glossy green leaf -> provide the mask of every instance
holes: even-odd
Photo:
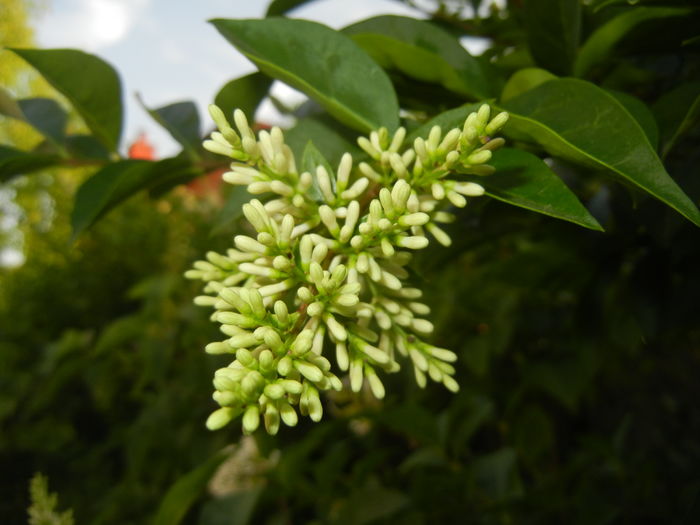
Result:
[[[446,111],[437,115],[417,128],[407,135],[405,142],[407,144],[412,144],[416,137],[427,138],[430,131],[436,125],[440,127],[444,133],[454,128],[462,128],[467,116],[471,113],[478,110],[481,104],[465,104],[465,105]]]
[[[656,7],[637,7],[626,11],[601,26],[591,34],[581,47],[574,63],[574,75],[583,76],[595,65],[609,58],[611,51],[619,41],[623,39],[627,33],[641,23],[654,19],[683,16],[691,12],[691,9]]]
[[[312,117],[308,117],[299,120],[295,126],[285,132],[285,139],[287,143],[293,151],[298,162],[303,158],[306,146],[310,140],[320,150],[331,165],[337,166],[342,156],[346,152],[351,153],[355,158],[362,153],[360,149],[320,119]]]
[[[47,81],[70,101],[94,134],[112,151],[117,151],[122,128],[122,90],[119,76],[111,66],[96,56],[78,50],[68,49],[54,49],[46,50],[13,48],[12,51],[24,59],[42,74]]]
[[[16,100],[5,90],[0,87],[0,114],[22,121],[30,125],[54,143],[61,144],[65,138],[65,132],[68,116],[64,109],[53,99],[39,97]]]
[[[254,197],[248,193],[245,186],[234,186],[229,191],[227,199],[214,222],[210,235],[217,235],[227,231],[242,215],[242,206],[251,200]]]
[[[141,160],[123,160],[106,165],[82,184],[76,193],[75,202],[71,217],[74,238],[91,226],[103,215],[117,204],[141,190],[150,188],[177,175],[188,167],[187,163],[180,157],[166,159],[156,162]]]
[[[70,156],[79,159],[106,161],[110,161],[110,154],[104,145],[91,135],[86,135],[81,134],[77,135],[70,135],[65,138],[65,146]]]
[[[153,525],[176,525],[181,522],[190,508],[205,490],[207,484],[222,462],[228,457],[228,453],[220,451],[203,463],[183,476],[173,484],[164,497],[152,522]]]
[[[272,0],[269,5],[265,16],[268,17],[279,16],[283,15],[289,11],[306,3],[309,3],[310,0]]]
[[[253,73],[230,81],[221,88],[215,97],[215,104],[220,108],[228,119],[232,119],[232,116],[235,109],[240,109],[247,115],[249,119],[253,120],[255,116],[255,112],[258,106],[267,93],[272,82],[269,78],[260,73]]]
[[[470,177],[470,179],[482,185],[490,197],[523,208],[577,224],[593,230],[603,231],[602,227],[581,203],[576,196],[552,170],[537,156],[522,150],[506,148],[497,151],[489,163],[496,168],[495,174],[485,177]]]
[[[505,101],[532,89],[546,82],[557,78],[555,75],[546,70],[539,68],[524,68],[513,74],[506,83],[501,94],[501,101]]]
[[[398,125],[398,102],[392,85],[386,73],[363,51],[346,36],[318,23],[307,21],[278,18],[259,20],[232,20],[218,19],[211,21],[222,35],[258,66],[262,72],[274,78],[281,80],[302,91],[317,101],[334,117],[350,127],[365,132],[383,126],[394,130]]]
[[[654,150],[658,149],[659,135],[659,129],[653,114],[649,108],[639,99],[626,93],[620,91],[608,89],[607,91],[616,98],[619,103],[624,107],[637,122],[643,130]]]
[[[653,106],[653,111],[659,125],[661,137],[661,150],[663,156],[667,155],[678,139],[696,123],[700,120],[700,82],[690,82],[681,85],[663,95]]]
[[[565,75],[570,73],[573,62],[579,42],[581,22],[581,0],[526,0],[524,8],[528,42],[531,54],[537,64],[559,75]]]
[[[595,168],[608,170],[667,204],[696,224],[700,225],[700,213],[695,205],[668,174],[638,123],[612,95],[590,83],[575,79],[561,79],[550,81],[503,104],[503,108],[511,113],[511,118],[505,129],[506,134],[519,139],[531,140],[540,144],[551,154]]]
[[[156,109],[149,109],[140,97],[138,97],[139,102],[142,106],[156,122],[166,129],[171,136],[187,150],[190,154],[195,155],[200,148],[201,139],[200,118],[198,110],[195,104],[191,101],[185,101],[173,103]]]
[[[406,17],[391,15],[384,15],[356,23],[343,29],[343,33],[348,35],[385,69],[396,69],[407,75],[420,81],[438,83],[450,90],[476,99],[485,98],[493,94],[489,79],[480,61],[470,55],[453,36],[429,22]]]
[[[16,176],[26,174],[59,163],[62,159],[57,155],[33,153],[20,150],[6,146],[0,144],[0,182],[6,181]]]
[[[48,98],[39,97],[19,100],[17,102],[22,112],[25,121],[31,125],[38,131],[56,143],[61,144],[65,139],[65,131],[68,119],[68,115],[56,101]]]

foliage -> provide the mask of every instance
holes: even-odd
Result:
[[[204,315],[188,303],[195,291],[179,276],[199,254],[227,249],[227,235],[258,235],[241,218],[241,205],[250,198],[240,187],[226,190],[227,203],[216,219],[210,204],[190,205],[192,196],[171,188],[212,170],[229,167],[199,144],[198,122],[189,103],[177,103],[150,112],[183,146],[183,154],[155,162],[118,159],[121,122],[119,77],[95,56],[51,50],[17,50],[71,102],[90,132],[79,134],[65,128],[51,103],[19,100],[1,105],[5,114],[33,125],[47,140],[32,152],[5,145],[0,151],[0,177],[7,179],[52,166],[95,168],[77,191],[71,221],[78,251],[64,253],[69,218],[59,213],[44,250],[33,250],[24,268],[2,271],[0,456],[5,477],[3,513],[18,517],[27,499],[8,488],[25,484],[34,471],[47,472],[78,522],[305,523],[621,523],[698,521],[700,413],[697,409],[700,336],[697,324],[699,243],[698,104],[700,11],[693,1],[654,2],[514,0],[486,10],[480,1],[421,2],[429,20],[382,16],[336,32],[314,23],[282,18],[212,21],[218,31],[257,65],[262,73],[229,82],[216,99],[229,111],[239,105],[254,111],[273,77],[303,90],[312,99],[293,111],[298,121],[284,136],[295,157],[332,172],[348,150],[356,163],[373,161],[356,143],[359,134],[384,125],[392,134],[403,125],[410,145],[438,124],[443,131],[456,127],[484,101],[512,115],[503,132],[509,145],[493,157],[494,174],[477,176],[487,196],[471,201],[445,229],[453,243],[416,253],[407,278],[424,291],[434,329],[430,344],[454,350],[459,393],[416,388],[407,369],[381,377],[386,395],[379,401],[364,387],[357,394],[329,393],[322,409],[330,416],[313,425],[303,421],[273,437],[261,432],[222,453],[224,443],[241,439],[237,431],[205,432],[207,376],[228,363],[198,353],[215,334]],[[457,43],[465,35],[490,38],[483,56],[472,56]],[[269,11],[279,16],[303,2],[275,1]],[[103,89],[86,91],[85,86],[100,81]]]

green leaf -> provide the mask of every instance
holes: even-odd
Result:
[[[246,187],[242,186],[235,186],[229,190],[228,197],[223,207],[215,220],[211,231],[211,235],[217,235],[227,231],[230,226],[242,216],[242,206],[251,200],[252,196],[247,191]]]
[[[532,56],[537,64],[557,74],[564,75],[571,73],[571,68],[579,42],[581,22],[581,0],[526,0],[524,9],[529,48]]]
[[[667,204],[696,224],[700,226],[700,213],[695,205],[668,174],[638,123],[613,96],[593,84],[578,79],[561,79],[550,81],[503,104],[503,108],[511,113],[511,118],[505,129],[506,134],[518,139],[531,140],[540,144],[551,154],[591,167],[608,170]]]
[[[555,75],[546,70],[538,68],[525,68],[519,70],[511,76],[504,86],[501,95],[501,101],[505,101],[532,89],[546,82],[557,78]]]
[[[662,156],[666,156],[679,138],[695,124],[700,118],[700,82],[690,82],[681,85],[662,96],[653,106],[653,112],[658,122],[660,130]]]
[[[95,135],[112,151],[117,151],[122,128],[122,92],[120,80],[115,70],[108,64],[96,56],[78,50],[68,49],[53,49],[47,50],[10,48],[10,50],[17,54],[39,71],[49,83],[69,100]]]
[[[180,174],[189,167],[182,157],[174,157],[155,162],[140,160],[123,160],[106,165],[82,184],[76,193],[75,202],[71,217],[74,238],[91,226],[103,215],[119,203],[141,190],[150,188]]]
[[[6,181],[14,177],[36,171],[46,167],[60,163],[61,157],[56,155],[32,153],[5,146],[0,144],[0,182]]]
[[[309,2],[311,0],[273,0],[269,5],[265,16],[268,17],[280,16],[297,7]]]
[[[56,144],[62,144],[65,139],[65,132],[68,116],[64,109],[54,99],[39,97],[16,100],[5,90],[0,87],[0,114],[22,121],[32,126],[40,133]]]
[[[9,92],[5,88],[0,87],[0,114],[13,118],[20,120],[24,120],[24,116],[19,106],[15,100]]]
[[[221,88],[215,97],[215,103],[223,112],[228,119],[231,119],[235,109],[241,109],[251,120],[255,117],[255,112],[258,106],[267,93],[271,84],[271,80],[260,73],[253,73],[230,81]]]
[[[486,177],[470,178],[484,187],[487,195],[507,203],[556,218],[568,221],[593,230],[603,231],[602,227],[558,176],[537,156],[522,150],[507,148],[503,148],[495,153],[490,164],[497,170],[494,174]]]
[[[637,122],[643,130],[654,150],[658,150],[659,130],[654,116],[649,108],[642,101],[635,97],[626,93],[616,90],[608,89],[607,91],[616,98],[619,103],[624,107]]]
[[[65,144],[67,150],[71,157],[88,160],[110,161],[110,156],[109,152],[104,145],[91,135],[80,135],[70,135],[66,137]]]
[[[140,96],[137,96],[138,101],[144,109],[156,122],[166,129],[171,136],[187,150],[190,155],[197,156],[201,141],[200,118],[196,105],[191,101],[185,101],[173,103],[156,109],[149,109],[142,100]]]
[[[343,29],[343,33],[347,34],[379,64],[386,69],[396,69],[420,81],[438,83],[450,90],[477,99],[493,96],[493,89],[480,61],[470,55],[453,36],[428,22],[406,17],[391,15],[384,15],[359,22]]]
[[[325,157],[331,165],[337,166],[342,156],[346,152],[351,153],[355,159],[362,154],[361,150],[320,119],[311,117],[298,120],[296,125],[285,132],[285,140],[294,153],[297,160],[302,159],[304,154],[305,148],[309,141],[313,142],[318,149],[324,152]]]
[[[171,486],[163,499],[153,520],[153,525],[177,525],[185,516],[192,505],[203,492],[207,484],[222,462],[228,457],[228,453],[221,450],[205,462],[183,476]]]
[[[39,97],[19,100],[17,102],[21,110],[25,120],[37,130],[57,144],[62,144],[65,139],[65,130],[68,119],[68,115],[58,103],[52,99]]]
[[[646,21],[654,19],[683,16],[691,12],[691,9],[655,7],[635,7],[624,12],[601,26],[593,32],[581,47],[574,63],[574,74],[579,77],[584,75],[595,65],[609,58],[612,50],[618,42],[622,40],[628,32],[638,25]]]
[[[437,115],[417,128],[407,135],[405,142],[407,144],[412,144],[416,137],[421,137],[426,138],[433,126],[440,126],[444,133],[454,128],[462,128],[467,116],[471,113],[479,109],[480,104],[465,104],[465,105],[446,111]]]
[[[272,18],[260,20],[234,20],[218,19],[211,21],[222,35],[258,66],[262,72],[274,78],[281,80],[302,91],[317,101],[334,117],[352,128],[365,132],[384,126],[392,130],[398,126],[398,103],[392,84],[385,72],[348,37],[325,26],[314,22],[281,18]]]
[[[322,194],[316,176],[316,169],[319,165],[325,167],[329,175],[334,192],[335,190],[335,170],[328,161],[313,143],[310,139],[307,143],[302,156],[301,169],[311,174],[313,179],[313,183],[309,191],[311,197],[319,202],[323,202]]]

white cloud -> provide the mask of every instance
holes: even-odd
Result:
[[[59,11],[55,13],[51,13],[40,22],[39,27],[40,44],[44,47],[76,47],[92,51],[96,51],[114,44],[125,38],[138,19],[150,0],[72,0]]]

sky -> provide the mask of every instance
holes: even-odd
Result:
[[[209,129],[206,108],[220,88],[229,80],[254,71],[255,67],[222,37],[207,20],[213,18],[259,18],[264,16],[269,0],[203,0],[191,1],[159,0],[49,0],[48,6],[36,25],[37,45],[44,48],[79,48],[95,54],[112,65],[121,75],[126,111],[122,150],[144,130],[160,158],[178,152],[177,144],[136,102],[135,93],[140,93],[147,106],[154,108],[184,100],[195,100],[204,126]],[[289,16],[317,21],[336,28],[379,14],[396,14],[416,16],[417,12],[399,2],[388,0],[316,0],[291,12]],[[277,82],[275,95],[291,100],[299,95]],[[261,106],[261,116],[265,121],[274,123],[275,113],[270,103]]]

